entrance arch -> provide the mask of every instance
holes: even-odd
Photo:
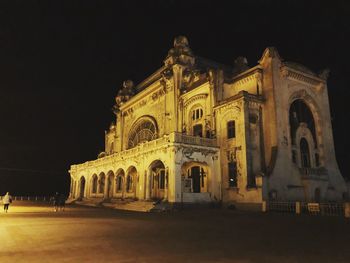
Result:
[[[151,195],[150,195],[152,199],[163,199],[165,196],[165,191],[167,187],[165,166],[163,162],[159,160],[155,160],[150,164],[149,168],[149,172],[150,178],[149,177],[150,183],[150,189],[147,189],[150,191]]]
[[[84,198],[85,186],[85,179],[83,175],[80,180],[80,184],[79,182],[80,187],[79,198]]]
[[[208,192],[208,184],[209,166],[204,163],[190,162],[192,163],[187,163],[183,165],[182,169],[182,173],[186,176],[184,176],[183,189],[184,192],[195,193],[204,193]]]

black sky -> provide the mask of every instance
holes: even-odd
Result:
[[[350,169],[347,161],[350,156],[348,135],[350,131],[348,123],[347,102],[350,98],[349,83],[350,67],[350,7],[347,1],[274,1],[153,1],[12,1],[0,1],[0,194],[9,189],[16,194],[45,194],[56,190],[67,191],[69,177],[67,172],[70,165],[94,159],[103,148],[105,130],[113,119],[112,109],[114,97],[123,80],[131,79],[138,83],[161,66],[175,36],[184,35],[188,37],[192,50],[196,54],[231,66],[235,58],[241,55],[246,56],[250,65],[255,66],[266,46],[275,46],[283,59],[299,62],[315,71],[327,68],[332,69],[328,85],[337,157],[343,176],[350,176]]]

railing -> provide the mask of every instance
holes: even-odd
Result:
[[[169,143],[179,143],[195,145],[207,147],[217,147],[217,140],[215,139],[203,138],[198,136],[194,136],[186,135],[179,133],[175,132],[170,134],[154,140],[142,143],[137,146],[133,148],[129,149],[91,161],[86,162],[82,164],[72,165],[71,169],[80,169],[98,165],[103,164],[114,162],[119,159],[127,158],[134,155],[144,153],[155,148],[160,147]]]
[[[45,202],[49,202],[50,200],[50,196],[12,196],[13,201],[36,201],[41,202],[41,201]],[[0,196],[0,200],[2,200],[3,196]]]
[[[337,216],[341,216],[344,215],[345,209],[344,211],[345,208],[343,203],[310,203],[315,205],[313,205],[313,206],[308,203],[301,203],[301,213],[313,215]]]
[[[328,202],[330,203],[318,203],[296,202],[291,202],[285,201],[287,202],[275,201],[268,201],[266,204],[267,211],[280,212],[299,214],[313,215],[332,216],[342,216],[346,215],[345,206],[346,203]]]
[[[177,133],[174,133],[174,142],[179,143],[189,144],[194,145],[204,146],[211,147],[217,147],[217,139],[203,138],[204,137],[186,135],[179,133],[175,132]]]
[[[296,209],[296,203],[294,202],[279,202],[273,201],[275,202],[268,202],[267,205],[267,209],[270,211],[280,212],[295,213]]]

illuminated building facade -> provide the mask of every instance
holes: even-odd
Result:
[[[327,90],[327,70],[317,74],[299,64],[283,61],[274,47],[266,48],[256,66],[250,68],[245,57],[237,57],[232,68],[194,55],[185,36],[175,38],[174,47],[170,49],[162,67],[136,87],[130,80],[124,82],[116,97],[114,109],[116,120],[105,133],[105,150],[95,160],[71,166],[71,198],[111,201],[119,199],[152,200],[156,199],[174,203],[206,203],[210,202],[239,203],[260,203],[264,200],[307,201],[330,201],[341,200],[346,197],[347,187],[336,163]]]

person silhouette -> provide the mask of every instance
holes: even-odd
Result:
[[[4,205],[4,212],[7,213],[8,211],[8,209],[11,202],[12,204],[12,197],[11,197],[9,192],[7,192],[5,196],[4,196],[2,201]]]

